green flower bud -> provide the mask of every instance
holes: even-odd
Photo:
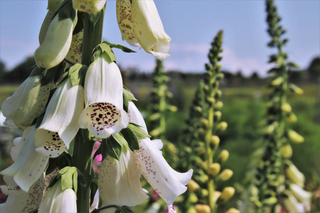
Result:
[[[226,169],[222,171],[217,177],[217,181],[225,181],[229,180],[232,176],[233,175],[233,171],[229,169]]]
[[[209,193],[207,189],[202,189],[201,191],[203,196],[208,196]]]
[[[213,177],[217,176],[219,174],[221,167],[222,166],[218,163],[212,163],[211,165],[210,163],[208,170],[208,174]]]
[[[281,106],[282,111],[287,112],[288,112],[288,113],[292,111],[292,109],[290,105],[291,104],[286,103]]]
[[[198,201],[198,197],[193,193],[191,193],[188,200],[190,203],[197,203]]]
[[[291,112],[287,114],[286,120],[291,123],[293,123],[297,121],[297,119],[296,115],[292,112]]]
[[[278,86],[284,81],[283,77],[279,77],[277,78],[272,81],[271,80],[271,85],[274,86]]]
[[[209,106],[213,106],[214,102],[215,104],[215,99],[212,97],[207,97],[206,99],[206,103],[207,102]]]
[[[221,195],[221,192],[219,191],[214,191],[213,194],[212,199],[214,203],[216,203],[218,199]]]
[[[209,206],[204,204],[197,204],[195,207],[196,213],[211,213],[211,210]]]
[[[154,137],[158,136],[161,132],[160,129],[155,129],[153,130],[149,133],[149,134]]]
[[[216,79],[219,81],[223,79],[224,78],[224,74],[223,73],[219,73],[216,75]]]
[[[272,196],[273,197],[266,198],[268,199],[263,200],[263,203],[266,205],[271,205],[269,206],[276,204],[278,202],[277,198]]]
[[[196,209],[194,207],[190,207],[187,211],[187,213],[196,213]]]
[[[281,151],[283,157],[288,159],[292,157],[292,148],[290,144],[285,144],[287,145],[282,146],[280,150],[280,153]]]
[[[217,129],[221,131],[225,131],[228,125],[226,122],[221,122],[217,125]]]
[[[224,202],[228,201],[232,196],[233,198],[234,192],[235,194],[235,189],[232,187],[225,187],[223,190],[221,195],[219,199],[220,201],[220,199]]]
[[[209,124],[208,120],[206,119],[202,119],[201,122],[201,126],[203,129],[207,129]]]
[[[217,90],[214,97],[216,99],[221,99],[222,95],[222,91],[221,90]]]
[[[302,89],[291,83],[288,85],[290,90],[295,93],[300,95],[304,93],[304,91]]]
[[[210,146],[211,149],[215,149],[219,146],[220,140],[220,138],[218,136],[215,135],[211,136],[211,137],[209,142]]]
[[[240,211],[234,208],[230,208],[226,213],[240,213]]]
[[[288,130],[287,135],[289,140],[295,143],[302,143],[304,140],[303,136],[299,135],[298,133],[293,130]]]
[[[214,122],[219,122],[221,118],[222,114],[220,111],[216,111],[214,114]]]
[[[200,188],[200,186],[195,181],[191,179],[187,185],[188,189],[193,192],[194,192]]]
[[[64,0],[48,0],[48,2],[47,9],[50,11],[48,12],[54,13],[55,11],[63,1]]]
[[[227,160],[229,156],[229,152],[226,150],[222,150],[218,157],[217,162],[218,160],[218,163],[222,164]]]
[[[221,109],[223,106],[223,102],[222,101],[218,101],[216,102],[214,107],[216,108],[214,109]]]

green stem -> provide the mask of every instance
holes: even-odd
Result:
[[[161,129],[159,137],[163,142],[165,138],[166,127],[165,114],[166,106],[165,93],[165,89],[161,88],[160,89],[162,90],[160,98],[159,108],[160,118],[160,131]]]

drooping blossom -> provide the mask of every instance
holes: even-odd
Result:
[[[40,126],[36,131],[34,136],[36,151],[44,155],[45,156],[53,158],[59,156],[64,150],[69,148],[69,145],[77,133],[79,129],[79,114],[83,111],[84,105],[83,107],[84,100],[83,87],[79,85],[72,86],[71,80],[72,79],[68,78],[61,83],[56,90],[51,99],[47,107],[45,115]]]
[[[168,52],[170,48],[170,44],[171,38],[166,34],[155,4],[153,0],[117,0],[116,4],[117,10],[117,19],[119,28],[122,34],[122,39],[127,41],[130,45],[137,46],[141,46],[146,52],[150,53],[160,60],[164,60],[170,56]]]
[[[111,134],[119,132],[123,128],[127,127],[129,120],[127,113],[123,109],[123,87],[121,74],[117,65],[112,61],[110,61],[109,57],[106,53],[102,53],[89,67],[86,75],[84,91],[85,108],[81,114],[79,120],[80,128],[87,128],[95,137],[102,138],[108,138]]]

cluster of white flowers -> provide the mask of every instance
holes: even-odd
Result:
[[[98,55],[88,67],[83,84],[73,82],[70,73],[56,85],[53,79],[57,76],[53,75],[49,79],[43,80],[53,68],[60,64],[72,49],[71,42],[74,36],[72,35],[78,20],[76,11],[91,12],[96,12],[102,9],[107,1],[79,0],[68,1],[54,0],[49,0],[48,4],[49,14],[46,18],[52,19],[43,24],[41,31],[40,47],[34,52],[37,65],[33,73],[16,91],[13,95],[6,99],[2,105],[1,109],[6,120],[5,124],[12,127],[20,127],[24,129],[23,136],[14,140],[11,154],[14,164],[0,172],[7,185],[1,186],[1,191],[9,196],[6,203],[0,205],[0,213],[10,212],[21,213],[37,209],[41,212],[77,212],[76,193],[72,188],[65,189],[59,179],[47,189],[50,179],[60,171],[56,170],[50,174],[46,174],[49,158],[56,158],[67,150],[80,128],[89,130],[92,135],[98,138],[107,138],[128,127],[129,122],[137,124],[147,133],[146,125],[142,116],[133,102],[129,102],[128,111],[124,110],[122,77],[117,65],[105,51]],[[160,140],[151,140],[147,137],[139,140],[139,150],[132,150],[127,147],[122,147],[119,160],[107,155],[103,160],[98,178],[98,186],[103,206],[114,205],[136,206],[142,203],[148,198],[147,191],[141,187],[140,178],[140,172],[159,195],[167,202],[169,213],[176,212],[172,206],[175,199],[187,189],[185,185],[190,181],[192,174],[192,169],[186,173],[178,173],[171,168],[163,157],[161,152],[162,144]],[[163,60],[168,57],[170,37],[165,33],[157,10],[152,0],[135,0],[129,1],[117,0],[117,15],[120,29],[124,39],[135,46],[139,45],[148,52]],[[94,205],[90,207],[90,212],[98,206],[99,193],[95,197]],[[71,69],[79,71],[83,66],[76,63]],[[99,212],[115,212],[115,208],[106,208]]]

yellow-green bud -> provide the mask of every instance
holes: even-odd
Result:
[[[289,113],[289,115],[288,113],[286,118],[288,122],[293,123],[297,121],[297,119],[296,115],[292,112]]]
[[[221,131],[225,131],[228,125],[227,123],[223,121],[224,122],[220,122],[217,126],[217,129]]]
[[[300,143],[304,141],[304,140],[303,136],[300,135],[296,132],[292,130],[288,130],[288,133],[287,133],[289,140],[295,143]]]
[[[202,108],[199,106],[195,107],[194,106],[194,110],[200,113],[202,112]]]
[[[187,213],[197,213],[195,208],[194,207],[190,207],[187,211]]]
[[[161,132],[160,129],[155,129],[153,130],[149,133],[149,134],[154,137],[158,136]]]
[[[212,136],[211,137],[209,143],[210,143],[210,147],[211,149],[215,149],[219,146],[220,140],[220,138],[218,136],[214,135]]]
[[[271,85],[276,86],[280,85],[283,81],[284,80],[283,77],[279,77],[275,79],[271,82]]]
[[[282,146],[280,150],[280,151],[285,159],[286,157],[287,159],[292,157],[292,148],[290,144],[285,144],[287,145]]]
[[[220,99],[222,96],[222,91],[221,90],[217,90],[214,97],[217,99]]]
[[[203,196],[207,196],[209,193],[207,189],[202,189],[201,191]]]
[[[295,93],[300,95],[304,93],[304,91],[302,89],[291,83],[289,85],[290,90]]]
[[[176,112],[178,108],[175,106],[170,106],[169,109],[171,112]]]
[[[219,191],[214,191],[213,194],[212,199],[214,203],[216,203],[218,199],[221,195],[221,192]]]
[[[224,78],[224,74],[222,73],[220,73],[216,75],[216,79],[220,81],[221,80]]]
[[[149,120],[154,121],[154,120],[158,120],[160,117],[160,113],[156,113],[152,114],[149,118]]]
[[[198,201],[198,197],[193,193],[191,193],[188,200],[190,203],[197,203]]]
[[[223,102],[221,101],[217,101],[215,104],[215,109],[221,109],[223,106]]]
[[[230,208],[226,213],[240,213],[240,211],[234,208]]]
[[[282,111],[287,112],[288,112],[288,113],[292,111],[292,109],[290,105],[291,104],[286,103],[281,106]]]
[[[252,157],[256,159],[256,158],[260,158],[264,155],[265,151],[265,148],[260,148],[258,149],[257,149],[252,153]]]
[[[201,187],[197,184],[199,183],[197,183],[193,180],[191,179],[187,185],[188,189],[193,192],[199,189]]]
[[[206,100],[209,105],[210,106],[214,106],[212,105],[216,102],[214,98],[212,97],[207,97]]]
[[[214,114],[214,121],[216,122],[220,121],[222,114],[220,111],[216,111]]]
[[[225,181],[229,180],[232,176],[233,175],[233,171],[229,169],[224,169],[217,177],[217,181],[220,180]]]
[[[207,119],[202,119],[201,122],[201,126],[204,130],[205,129],[208,127],[209,123]]]
[[[212,163],[211,165],[210,163],[208,170],[208,174],[213,177],[214,177],[219,174],[221,167],[222,166],[218,163]]]
[[[263,200],[263,203],[267,205],[272,205],[276,204],[278,200],[276,199],[278,198],[271,196],[273,197],[266,198],[268,199]]]
[[[226,150],[222,150],[218,157],[217,161],[221,164],[225,162],[228,158],[229,156],[229,152]]]
[[[235,189],[232,187],[225,187],[223,190],[221,195],[219,199],[220,199],[224,202],[228,201],[234,194],[235,193]]]
[[[197,204],[195,207],[196,213],[211,213],[211,210],[209,206],[204,204]]]

